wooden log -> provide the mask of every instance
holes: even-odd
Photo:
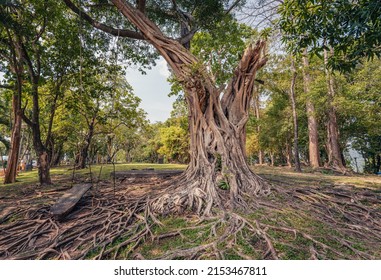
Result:
[[[179,175],[185,171],[183,170],[130,170],[126,171],[121,171],[115,172],[115,178],[125,179],[126,178],[137,178],[158,177],[167,177]],[[110,176],[114,177],[114,172],[112,172]]]
[[[59,219],[58,220],[63,218],[72,211],[72,210],[83,196],[91,187],[91,184],[77,184],[79,185],[75,185],[70,189],[60,198],[57,201],[50,209],[51,213],[55,219]]]

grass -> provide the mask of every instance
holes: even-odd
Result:
[[[185,249],[213,242],[215,237],[211,234],[210,224],[198,224],[199,220],[189,213],[181,216],[169,216],[160,218],[162,225],[154,225],[152,231],[155,236],[176,232],[180,234],[160,239],[151,240],[148,238],[134,250],[147,259],[159,258],[175,248],[180,249]],[[295,213],[293,208],[285,204],[285,206],[271,213],[263,208],[259,208],[254,212],[241,214],[254,224],[255,220],[270,226],[280,224],[315,237],[319,241],[325,243],[329,242],[329,246],[342,253],[349,258],[353,252],[331,238],[328,240],[327,236],[336,236],[350,241],[352,247],[360,251],[370,253],[377,257],[381,257],[380,253],[373,253],[371,248],[361,241],[336,230],[334,225],[327,225],[309,215],[308,208],[303,213],[303,217]],[[323,187],[331,187],[337,185],[349,185],[361,188],[370,188],[381,191],[381,177],[372,175],[358,175],[344,176],[318,173],[308,170],[300,174],[288,168],[282,167],[254,166],[253,170],[259,175],[284,186],[293,185],[304,187],[318,186]],[[270,228],[266,231],[274,243],[274,247],[281,259],[308,259],[311,255],[310,250],[313,242],[301,234],[281,231]],[[242,259],[242,255],[237,254],[237,251],[244,255],[257,259],[263,257],[257,250],[261,245],[258,237],[245,230],[236,236],[234,248],[230,248],[226,241],[218,244],[218,248],[224,251],[225,259]],[[19,193],[25,192],[28,188],[34,189],[38,182],[36,170],[28,172],[21,172],[18,177],[18,182],[8,185],[0,184],[0,197],[9,196],[15,197]],[[153,168],[157,170],[170,169],[185,169],[186,165],[168,164],[115,164],[115,171],[121,171],[135,169]],[[71,166],[51,168],[51,176],[56,188],[61,184],[69,184],[73,171]],[[99,174],[102,180],[108,180],[113,169],[113,165],[95,165],[90,167],[94,178],[98,178]],[[90,177],[90,168],[78,170],[74,173],[83,179]],[[130,247],[121,248],[118,258],[131,258],[128,254]],[[215,229],[219,235],[225,230],[224,222],[220,222]],[[90,259],[99,253],[99,247],[95,249],[86,257]],[[123,242],[128,236],[114,240],[115,244]],[[280,196],[270,198],[278,202],[284,199]],[[17,215],[12,220],[17,220]],[[330,251],[326,255],[330,257]]]
[[[134,163],[129,164],[115,164],[115,171],[122,171],[136,169],[140,170],[147,168],[154,168],[155,170],[176,169],[185,169],[187,165],[175,164],[168,164]],[[100,179],[105,180],[109,179],[111,173],[114,169],[112,164],[106,164],[104,165],[93,165],[85,169],[79,170],[75,170],[75,176],[90,178],[90,169],[91,167],[91,172],[94,179],[97,179],[100,174]],[[16,183],[5,185],[8,187],[14,187],[27,185],[34,184],[38,184],[38,174],[37,170],[32,170],[34,171],[19,172]],[[63,166],[51,168],[51,176],[53,183],[62,179],[67,179],[72,177],[73,173],[73,166]],[[5,186],[1,180],[0,187]]]
[[[345,176],[322,171],[323,172],[315,172],[309,168],[304,169],[302,173],[296,173],[293,169],[285,167],[256,166],[252,167],[253,171],[263,177],[278,183],[284,183],[288,184],[290,182],[302,186],[309,186],[330,187],[334,185],[348,185],[363,188],[381,189],[381,176],[366,174],[356,174]]]

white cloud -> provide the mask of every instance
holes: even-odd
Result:
[[[127,70],[127,80],[133,88],[135,94],[141,98],[141,108],[146,111],[151,122],[164,121],[169,117],[172,109],[172,104],[176,98],[167,96],[170,91],[170,86],[166,79],[170,74],[166,63],[164,59],[160,59],[157,63],[157,65],[150,70],[147,70],[147,75],[142,75],[137,69],[129,68]]]
[[[168,78],[170,76],[170,72],[168,68],[167,62],[163,59],[162,58],[158,61],[157,65],[159,72],[160,75],[166,78]]]

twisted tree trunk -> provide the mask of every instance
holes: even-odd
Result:
[[[226,90],[219,89],[213,84],[213,80],[205,68],[188,50],[177,41],[164,36],[157,26],[141,12],[123,0],[111,0],[119,10],[143,35],[147,41],[153,45],[168,63],[177,79],[183,86],[188,107],[189,115],[190,145],[190,163],[184,174],[173,183],[177,186],[172,193],[166,193],[152,202],[152,208],[156,211],[164,212],[189,208],[197,209],[198,213],[207,215],[211,213],[213,206],[218,205],[223,208],[227,206],[234,207],[238,205],[245,206],[244,194],[256,195],[267,193],[269,189],[265,181],[251,171],[245,157],[245,132],[249,114],[249,107],[252,96],[256,71],[262,67],[266,62],[264,55],[265,43],[261,41],[247,48]],[[219,189],[217,185],[223,181],[229,188],[228,195]]]

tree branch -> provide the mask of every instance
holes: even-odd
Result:
[[[193,28],[192,30],[180,38],[176,39],[180,44],[185,45],[189,43],[191,41],[195,34],[199,29],[200,28]]]
[[[9,85],[4,85],[0,84],[0,88],[9,89],[13,89],[13,87]]]
[[[226,10],[226,14],[228,14],[243,0],[237,0]]]
[[[143,13],[145,13],[146,1],[147,0],[137,0],[137,6],[138,10],[142,12]]]
[[[88,22],[89,24],[98,29],[115,36],[125,37],[133,39],[141,40],[145,40],[144,36],[141,33],[130,30],[113,28],[107,25],[101,23],[97,21],[92,18],[86,13],[78,8],[72,1],[68,0],[63,0],[67,7],[68,7],[75,13]]]
[[[27,106],[28,102],[27,101],[24,107],[25,108],[23,108],[17,112],[18,116],[19,114],[23,120],[28,126],[32,128],[34,125],[34,124],[25,114],[25,110]]]

